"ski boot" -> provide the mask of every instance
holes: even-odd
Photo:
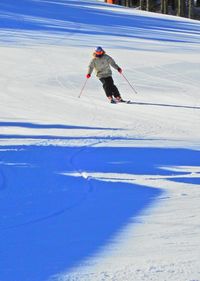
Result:
[[[108,98],[110,102],[111,103],[115,104],[116,102],[112,97],[108,97]]]

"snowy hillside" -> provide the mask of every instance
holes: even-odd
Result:
[[[0,281],[165,281],[200,281],[199,261],[200,257],[199,235],[200,191],[200,55],[200,22],[170,16],[148,13],[106,4],[101,1],[73,0],[0,0],[0,58],[1,62],[0,79],[0,239]],[[113,77],[124,99],[132,100],[132,104],[109,104],[100,83],[93,73],[79,99],[79,94],[86,80],[87,67],[95,47],[100,45],[111,55],[123,70],[124,75],[137,91],[137,96],[123,76],[113,69]]]

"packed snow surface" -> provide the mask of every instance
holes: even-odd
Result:
[[[69,0],[1,0],[0,7],[0,101],[0,247],[0,281],[194,281],[200,281],[200,235],[199,215],[200,211],[200,65],[200,22],[181,18],[150,13],[107,4],[102,1]],[[95,73],[86,81],[87,68],[95,47],[101,45],[123,70],[123,76],[113,69],[113,78],[124,100],[131,100],[132,104],[109,104]],[[136,95],[131,86],[136,90]]]

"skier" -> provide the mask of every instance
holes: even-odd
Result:
[[[88,72],[86,76],[86,78],[90,78],[93,71],[95,68],[96,74],[96,75],[99,79],[103,85],[103,89],[104,89],[106,95],[111,103],[121,102],[125,101],[122,99],[118,89],[114,84],[114,82],[112,76],[112,72],[110,66],[111,66],[116,69],[119,73],[122,73],[122,69],[117,65],[113,59],[113,58],[106,54],[104,50],[100,46],[96,48],[94,53],[93,54],[93,58],[90,63],[88,68]]]

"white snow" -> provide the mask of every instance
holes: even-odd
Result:
[[[59,164],[54,169],[54,174],[77,179],[82,178],[88,186],[92,185],[95,191],[95,183],[125,184],[137,188],[144,187],[159,190],[160,194],[149,204],[119,227],[107,241],[93,252],[78,259],[72,266],[55,269],[49,276],[41,277],[37,280],[30,276],[15,280],[15,270],[11,268],[9,276],[1,281],[9,281],[13,271],[13,281],[38,281],[42,280],[73,281],[200,281],[200,249],[199,236],[200,190],[199,186],[200,170],[199,150],[200,146],[200,23],[192,20],[144,12],[106,4],[101,1],[65,1],[57,0],[58,5],[69,10],[67,18],[53,19],[44,18],[34,15],[25,15],[23,20],[48,26],[47,30],[23,30],[6,27],[0,30],[0,59],[1,63],[0,76],[0,155],[0,184],[1,200],[9,200],[9,181],[4,174],[4,167],[39,167],[40,163],[29,163],[29,159],[7,158],[4,153],[18,151],[28,147],[59,147],[76,148],[66,159],[66,170],[60,170]],[[81,97],[78,96],[84,83],[88,64],[97,45],[102,45],[121,67],[124,74],[137,91],[137,96],[120,74],[113,70],[113,77],[124,99],[131,100],[135,103],[113,105],[108,103],[100,83],[94,74],[88,81]],[[89,238],[83,237],[81,231],[72,244],[80,253],[85,245],[94,243],[96,233],[90,233]],[[76,206],[77,221],[87,220],[81,204]],[[98,191],[85,200],[85,205],[98,204]],[[88,221],[97,222],[99,218],[96,212],[91,213],[89,208]],[[66,262],[59,255],[60,247],[56,252],[58,264]],[[49,220],[65,223],[65,217],[58,217]],[[151,165],[151,171],[147,170],[142,165]],[[50,31],[51,27],[60,27],[58,31]],[[6,18],[14,18],[15,14],[9,13]],[[110,150],[117,149],[117,153],[109,154]],[[123,155],[123,149],[130,149],[130,156],[128,151]],[[102,153],[97,151],[104,148],[109,149]],[[69,12],[72,8],[77,10],[74,14]],[[3,188],[6,177],[7,189]],[[47,188],[47,194],[54,192]],[[33,201],[30,193],[29,204]],[[9,220],[4,226],[10,227]],[[11,179],[17,175],[10,173]],[[101,199],[101,209],[105,207]],[[114,214],[118,217],[119,209]],[[60,30],[67,29],[66,34]],[[41,218],[44,213],[41,207]],[[40,209],[37,210],[40,218]],[[139,155],[135,158],[136,151]],[[141,169],[137,170],[138,164]],[[37,265],[35,269],[37,275]]]

